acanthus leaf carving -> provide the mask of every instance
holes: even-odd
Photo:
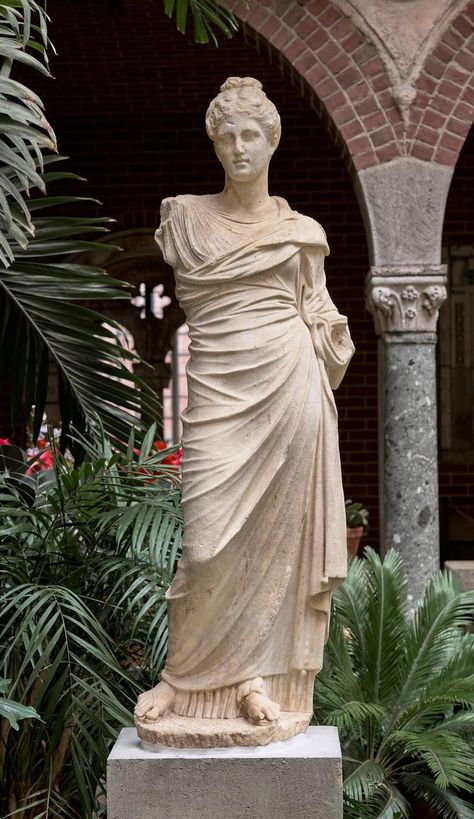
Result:
[[[404,275],[379,275],[372,272],[368,275],[366,287],[366,304],[368,311],[373,315],[377,336],[386,332],[436,332],[439,309],[447,296],[445,275],[439,273],[408,276]]]

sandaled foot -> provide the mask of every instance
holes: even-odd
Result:
[[[165,714],[170,709],[175,697],[175,689],[163,681],[152,689],[139,695],[136,707],[134,713],[137,718],[149,721],[154,721]]]
[[[241,707],[243,715],[252,722],[257,723],[266,720],[270,722],[276,721],[280,714],[280,707],[278,703],[272,701],[265,695],[254,690],[241,701]]]

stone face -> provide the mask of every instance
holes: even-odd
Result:
[[[285,742],[277,742],[263,748],[187,749],[156,748],[153,752],[142,749],[134,729],[123,729],[110,755],[107,770],[107,819],[291,819],[342,819],[342,765],[337,729],[325,726],[309,728],[306,733]]]
[[[407,571],[410,598],[413,602],[420,596],[431,574],[439,568],[439,538],[437,456],[435,335],[427,333],[385,333],[379,341],[379,358],[381,366],[381,416],[383,423],[380,430],[383,484],[382,515],[383,553],[393,547],[402,555]]]
[[[406,265],[421,264],[440,265],[441,239],[446,201],[453,169],[412,158],[398,158],[392,161],[361,171],[358,176],[357,187],[360,204],[366,223],[366,229],[372,265]]]

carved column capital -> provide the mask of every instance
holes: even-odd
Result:
[[[439,309],[447,296],[446,285],[446,265],[432,266],[418,265],[420,266],[372,267],[366,279],[366,307],[373,316],[377,335],[388,333],[414,332],[431,333],[436,332]]]

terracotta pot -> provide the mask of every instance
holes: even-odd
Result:
[[[349,555],[353,557],[357,555],[360,543],[363,533],[363,526],[358,526],[360,527],[347,528],[347,551]]]

